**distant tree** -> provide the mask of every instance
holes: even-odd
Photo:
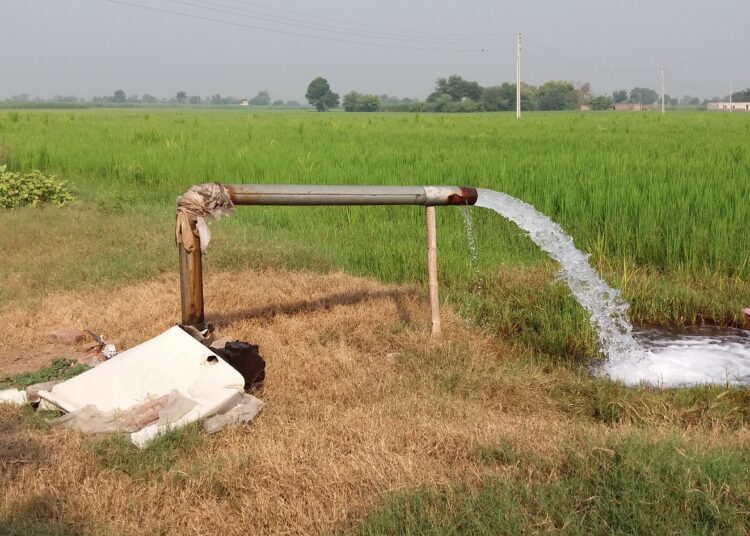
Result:
[[[679,99],[675,97],[671,98],[670,97],[669,104],[672,106],[678,106],[679,104]]]
[[[127,102],[132,103],[138,103],[139,101],[139,96],[136,94],[132,94],[134,95],[129,95],[127,98]]]
[[[624,90],[618,90],[614,91],[612,97],[613,101],[615,104],[622,103],[626,102],[628,99],[628,95],[629,95],[628,91],[623,89]]]
[[[458,102],[465,98],[468,98],[474,101],[480,101],[482,93],[482,87],[476,82],[464,80],[460,75],[452,75],[447,78],[439,78],[436,82],[434,92],[427,97],[427,102],[436,102],[440,96],[446,94],[450,96],[453,101]]]
[[[190,96],[188,99],[188,103],[192,105],[200,105],[202,101],[201,97],[199,96],[193,95],[195,96]]]
[[[286,102],[286,105],[289,107],[300,107],[301,105],[298,101],[294,100],[290,100]]]
[[[600,96],[594,97],[589,100],[589,104],[592,110],[598,111],[607,110],[611,109],[613,105],[613,100],[611,97],[604,95]]]
[[[591,100],[593,96],[592,89],[590,82],[585,82],[580,84],[576,90],[578,97],[578,104],[587,104]]]
[[[434,105],[434,111],[439,112],[444,112],[448,111],[448,106],[454,102],[452,96],[446,93],[440,95],[433,101]]]
[[[157,102],[157,98],[149,94],[144,94],[142,97],[142,102],[147,103],[153,103]]]
[[[502,86],[490,86],[483,88],[481,99],[481,103],[485,111],[502,111],[510,109],[509,96],[505,90],[505,84]]]
[[[258,106],[268,106],[271,102],[271,97],[267,91],[259,91],[258,94],[249,101],[251,105]]]
[[[631,90],[629,96],[629,102],[634,104],[638,104],[649,105],[653,104],[659,100],[659,94],[655,90],[647,88],[642,88],[636,87]]]
[[[343,103],[344,110],[348,112],[371,112],[378,111],[381,106],[381,99],[376,95],[364,95],[352,90],[344,96]]]
[[[732,93],[732,102],[750,102],[750,87],[741,91],[736,92]]]
[[[178,91],[176,94],[176,101],[180,104],[185,104],[187,100],[187,95],[185,91]]]
[[[316,77],[309,85],[307,89],[306,96],[309,103],[316,108],[317,111],[325,111],[329,109],[338,107],[339,103],[339,95],[331,91],[328,81],[322,77]]]
[[[691,98],[689,102],[689,105],[694,106],[700,105],[701,103],[701,102],[700,98],[696,97],[692,98]]]
[[[274,100],[272,104],[274,106],[284,106],[284,101],[281,99],[276,99],[278,100]]]
[[[516,106],[516,85],[505,82],[500,86],[492,86],[484,88],[482,92],[481,103],[485,111],[507,111],[514,110]],[[527,110],[532,109],[532,102],[534,95],[535,87],[524,84],[522,86],[522,97],[521,102],[523,110]]]
[[[355,91],[351,91],[344,96],[342,102],[343,109],[347,112],[351,112],[356,111],[357,104],[361,94]]]
[[[127,96],[126,93],[121,89],[119,89],[114,92],[112,99],[112,102],[121,103],[127,102],[126,101]]]
[[[563,110],[576,108],[578,104],[578,95],[575,88],[572,83],[565,81],[549,81],[539,87],[537,97],[537,103],[540,110]]]

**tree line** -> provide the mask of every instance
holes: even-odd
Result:
[[[149,105],[206,105],[210,106],[233,105],[239,105],[243,100],[247,100],[249,104],[256,106],[303,107],[299,101],[278,99],[272,100],[267,91],[259,91],[256,96],[250,99],[243,99],[219,94],[203,97],[196,95],[189,95],[184,91],[178,91],[173,97],[165,98],[158,98],[148,94],[127,94],[123,89],[116,89],[112,95],[96,96],[90,99],[80,98],[73,95],[64,96],[56,95],[52,99],[32,98],[27,94],[15,95],[1,102],[22,106],[26,105],[30,106],[57,105],[64,107],[103,106],[136,106],[144,104]]]
[[[344,111],[357,112],[392,111],[425,112],[458,112],[511,111],[516,109],[516,84],[507,82],[500,85],[482,87],[478,82],[466,80],[458,74],[436,80],[434,91],[423,101],[416,99],[400,99],[383,95],[379,96],[352,91],[343,96]],[[550,80],[539,86],[521,83],[521,109],[525,111],[552,111],[577,110],[584,106],[592,110],[608,110],[621,103],[649,106],[659,103],[661,97],[655,89],[638,87],[614,91],[611,95],[594,95],[590,83],[586,82],[576,86],[569,81]],[[339,107],[339,95],[332,91],[327,79],[318,77],[310,83],[306,96],[309,103],[319,111]],[[665,95],[665,103],[670,106],[704,106],[708,103],[723,100],[718,97],[702,100],[686,95],[681,99]],[[731,94],[735,102],[750,100],[750,89]]]
[[[478,82],[466,80],[457,74],[436,81],[434,90],[424,100],[362,93],[352,90],[342,98],[334,92],[325,78],[317,77],[308,86],[306,95],[309,105],[321,111],[342,107],[347,112],[399,111],[406,112],[458,112],[511,111],[516,109],[516,84],[512,83],[482,87]],[[304,106],[295,100],[272,99],[268,91],[261,90],[253,98],[243,99],[217,94],[205,97],[190,95],[185,91],[179,91],[172,97],[160,99],[149,94],[129,94],[118,88],[110,96],[97,96],[89,100],[71,95],[57,95],[50,99],[32,98],[27,94],[17,95],[0,102],[5,107],[58,107],[71,108],[93,106],[137,106],[145,104],[151,106],[220,106],[239,105],[246,99],[251,106],[296,108]],[[625,103],[649,106],[657,104],[660,100],[658,92],[650,88],[638,87],[614,91],[611,95],[594,95],[588,82],[575,86],[572,82],[552,80],[538,86],[521,83],[521,107],[523,111],[540,110],[573,110],[586,106],[593,110],[607,110],[618,104]],[[686,94],[680,98],[665,95],[666,106],[704,107],[711,102],[727,102],[730,95],[703,100]],[[750,102],[750,88],[731,93],[733,102]]]

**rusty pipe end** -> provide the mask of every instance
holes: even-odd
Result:
[[[429,206],[452,205],[473,205],[476,203],[478,196],[477,190],[473,188],[448,186],[425,186],[425,204]]]
[[[459,205],[475,205],[478,199],[478,193],[475,188],[465,187],[459,187],[461,194],[460,196],[451,196],[449,199],[450,204]]]

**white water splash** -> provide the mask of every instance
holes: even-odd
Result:
[[[571,237],[565,233],[559,225],[530,205],[506,194],[479,188],[476,206],[491,209],[516,224],[544,251],[561,264],[561,278],[566,282],[575,298],[590,315],[591,322],[598,332],[598,342],[607,359],[598,365],[593,371],[630,385],[648,384],[664,387],[679,387],[702,384],[714,384],[737,385],[750,383],[750,333],[736,329],[731,337],[702,334],[658,337],[642,335],[645,347],[633,336],[633,329],[627,317],[628,305],[618,291],[609,287],[589,265],[588,256],[576,248]]]
[[[475,232],[474,223],[469,207],[465,205],[461,205],[459,208],[463,217],[464,222],[467,235],[467,239],[469,251],[469,267],[475,279],[479,282],[481,278],[478,263],[478,251]]]
[[[648,350],[643,358],[634,363],[627,360],[612,358],[604,362],[597,369],[611,378],[630,385],[636,385],[645,383],[662,387],[681,387],[700,384],[745,385],[750,384],[750,331],[727,328],[694,328],[686,332],[647,330],[636,333],[637,340]]]
[[[504,193],[479,188],[476,206],[491,209],[514,223],[528,234],[535,244],[560,263],[562,277],[569,287],[576,300],[589,312],[591,321],[598,333],[598,341],[603,352],[609,357],[637,359],[643,356],[644,351],[632,336],[632,326],[627,318],[628,304],[622,299],[619,291],[608,286],[589,265],[588,256],[576,248],[571,237],[565,233],[559,225],[530,205]]]

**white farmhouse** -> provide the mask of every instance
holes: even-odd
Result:
[[[707,104],[707,109],[713,111],[735,111],[750,112],[750,102],[711,102]]]

